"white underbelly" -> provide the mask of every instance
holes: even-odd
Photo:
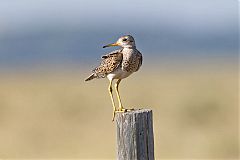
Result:
[[[115,71],[107,75],[107,77],[109,80],[118,79],[123,79],[127,77],[131,74],[133,74],[131,72],[127,72],[122,70],[123,69],[118,68],[120,69],[118,69]]]

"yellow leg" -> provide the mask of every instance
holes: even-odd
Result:
[[[121,81],[121,79],[120,79],[116,82],[115,87],[116,91],[119,104],[119,109],[115,112],[123,112],[132,111],[135,109],[127,109],[123,108],[120,96],[119,91],[119,85]]]
[[[125,109],[124,109],[122,105],[121,100],[119,93],[119,89],[118,88],[121,81],[121,79],[120,79],[116,82],[115,87],[116,91],[119,104],[119,107],[118,112],[124,112],[127,110]]]
[[[112,121],[114,121],[116,109],[113,97],[112,92],[112,80],[110,80],[109,88],[108,88],[111,99],[113,107],[113,114]]]

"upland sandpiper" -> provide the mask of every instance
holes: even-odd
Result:
[[[95,68],[92,72],[94,72],[84,81],[88,81],[91,80],[95,78],[103,78],[107,77],[110,81],[109,88],[108,88],[112,103],[113,107],[113,116],[112,120],[114,121],[115,116],[116,112],[125,112],[129,110],[123,107],[119,93],[119,89],[118,88],[120,83],[122,79],[126,78],[134,72],[138,71],[142,64],[142,55],[136,48],[135,42],[134,38],[130,35],[126,35],[119,38],[116,43],[109,44],[102,47],[104,48],[112,46],[120,46],[121,48],[117,50],[111,52],[107,54],[102,56],[102,61],[99,66]],[[115,87],[119,104],[119,108],[117,109],[115,105],[113,96],[112,91],[113,91],[112,87],[112,83],[115,78],[116,80]]]

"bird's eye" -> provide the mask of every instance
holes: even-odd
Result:
[[[121,41],[127,41],[127,39],[125,38]]]

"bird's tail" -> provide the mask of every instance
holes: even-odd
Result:
[[[89,81],[97,77],[93,72],[89,77],[85,79],[85,81]]]

